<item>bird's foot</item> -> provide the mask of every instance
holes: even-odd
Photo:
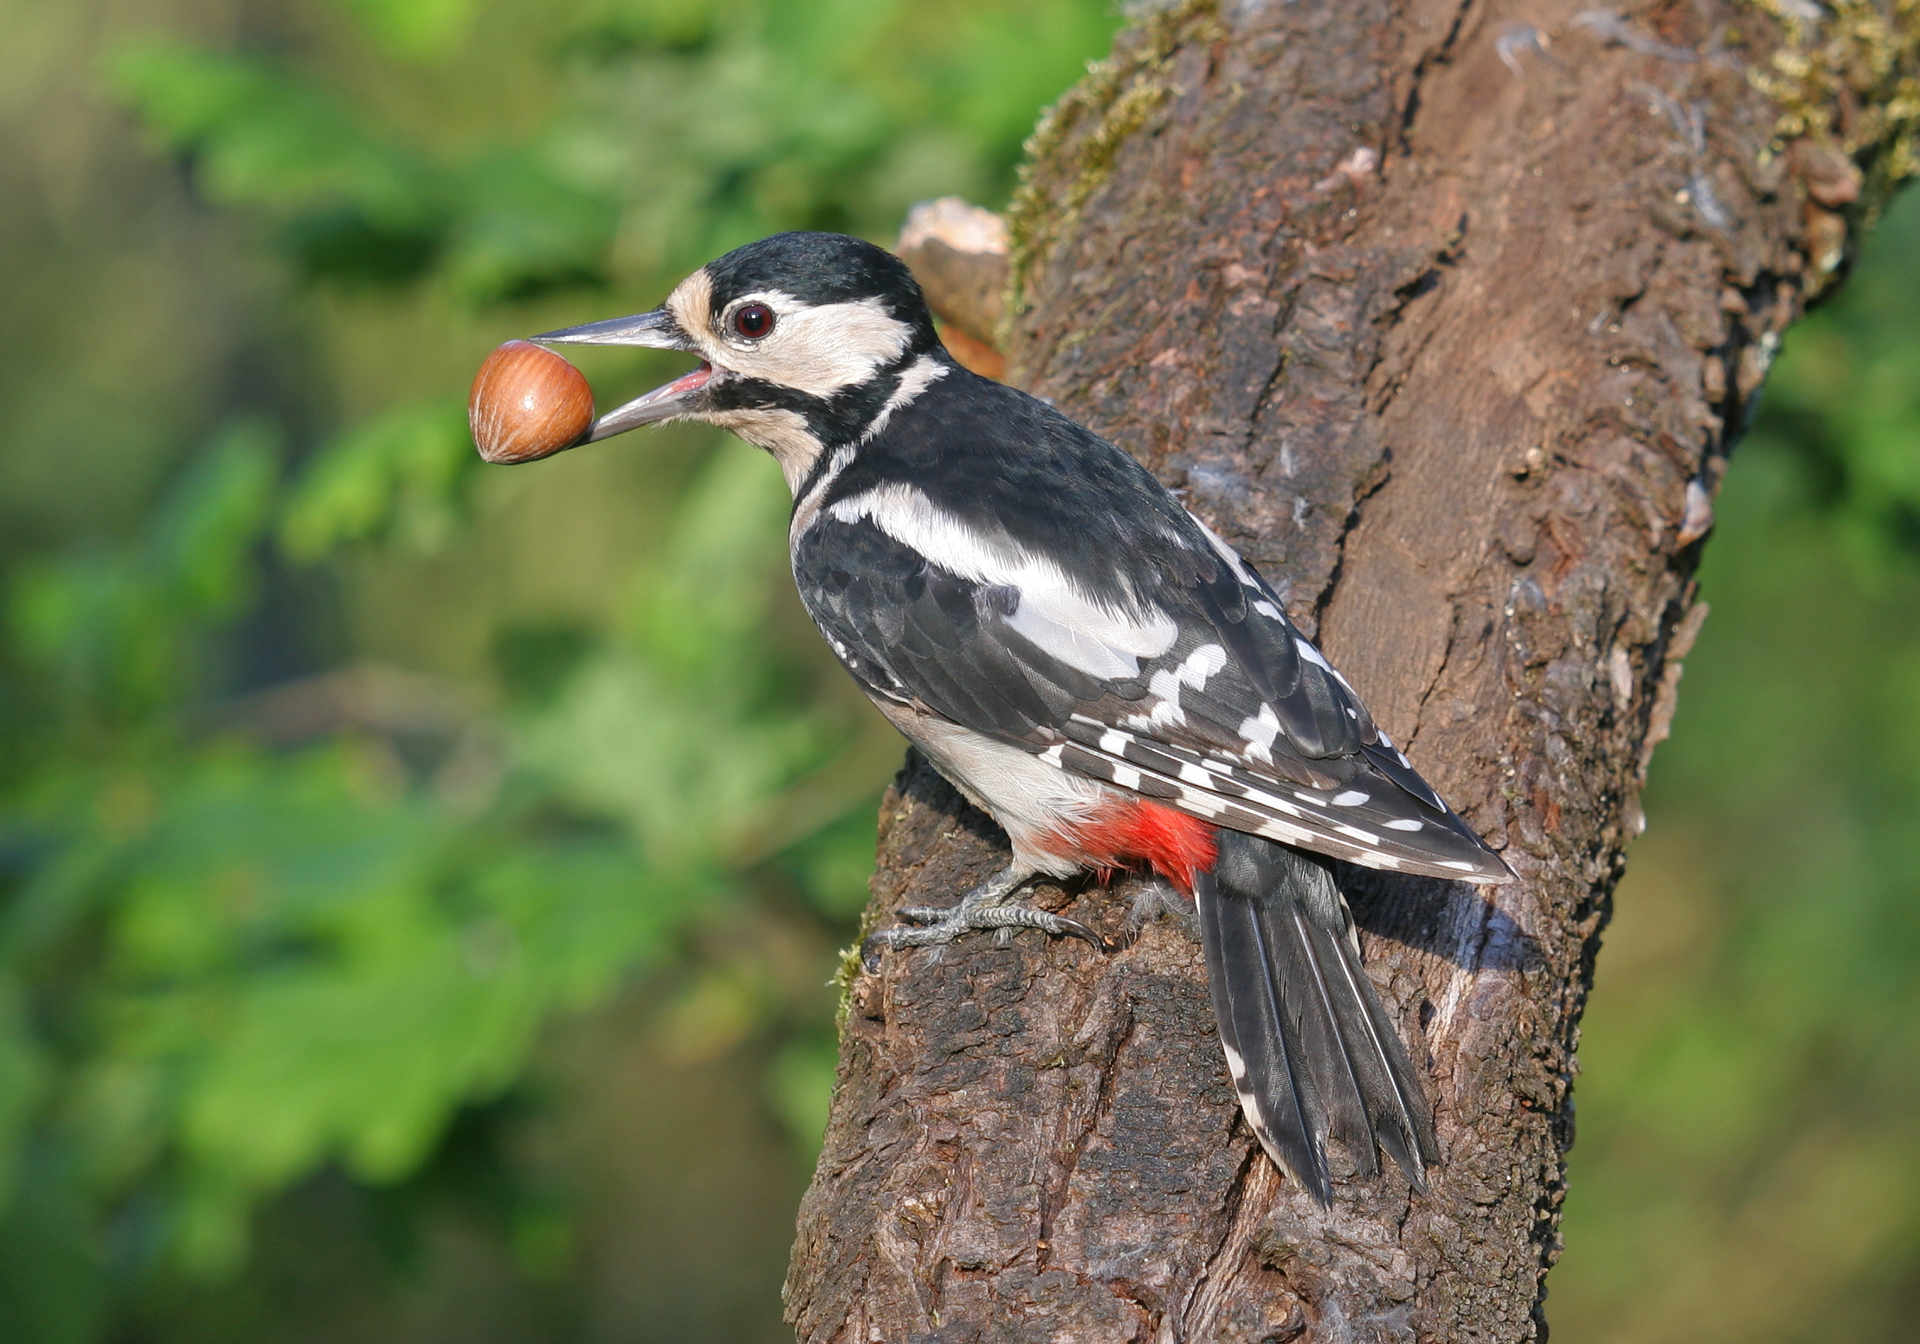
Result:
[[[870,961],[880,948],[943,947],[968,932],[994,930],[1003,944],[1019,929],[1039,929],[1053,936],[1072,936],[1081,938],[1104,950],[1110,950],[1106,939],[1090,927],[1075,919],[1014,902],[1013,896],[1038,874],[1011,866],[1000,875],[969,890],[954,907],[907,907],[898,912],[904,924],[872,933],[867,940],[867,955]]]
[[[1105,939],[1088,926],[1069,917],[1015,903],[984,906],[968,909],[964,901],[954,907],[908,907],[899,912],[901,919],[922,927],[899,926],[878,932],[874,937],[892,947],[935,946],[946,944],[969,931],[997,930],[1003,941],[1020,929],[1035,928],[1055,936],[1071,935],[1105,948]]]

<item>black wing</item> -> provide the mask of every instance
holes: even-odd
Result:
[[[870,694],[931,713],[1039,755],[1054,765],[1145,794],[1205,820],[1365,865],[1477,881],[1506,880],[1511,872],[1433,792],[1375,725],[1351,688],[1289,621],[1271,587],[1177,505],[1153,515],[1153,544],[1126,546],[1093,593],[1045,555],[897,483],[842,498],[810,519],[792,545],[792,562],[802,597],[835,652]]]

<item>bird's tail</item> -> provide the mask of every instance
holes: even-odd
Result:
[[[1268,1154],[1325,1206],[1332,1202],[1324,1144],[1329,1133],[1344,1142],[1369,1177],[1378,1171],[1376,1147],[1390,1154],[1417,1188],[1423,1188],[1425,1169],[1438,1158],[1427,1103],[1408,1056],[1360,962],[1351,916],[1326,863],[1314,856],[1255,836],[1222,829],[1217,862],[1195,882],[1195,898],[1217,1020],[1227,1060],[1246,1118]]]

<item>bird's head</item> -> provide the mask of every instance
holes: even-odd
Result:
[[[905,264],[883,249],[847,235],[790,231],[742,247],[694,271],[653,311],[544,333],[531,339],[545,343],[635,346],[684,351],[701,359],[700,367],[601,416],[590,429],[589,442],[649,424],[690,418],[726,428],[772,452],[795,487],[825,448],[855,441],[881,421],[903,382],[924,384],[927,374],[908,371],[941,349],[925,301]]]

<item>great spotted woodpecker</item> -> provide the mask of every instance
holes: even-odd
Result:
[[[1418,1186],[1438,1154],[1419,1078],[1362,967],[1350,912],[1324,856],[1377,868],[1484,883],[1508,880],[1508,867],[1449,809],[1377,727],[1350,686],[1289,620],[1274,589],[1127,454],[1029,395],[969,373],[947,354],[907,266],[886,251],[848,236],[787,232],[738,249],[690,274],[655,311],[543,334],[536,341],[668,348],[697,356],[697,369],[600,417],[588,439],[679,418],[717,424],[772,453],[794,494],[789,554],[800,597],[838,658],[877,706],[966,796],[996,819],[1012,843],[1007,869],[948,908],[910,908],[878,941],[897,948],[942,944],[969,930],[1027,928],[1094,937],[1082,924],[1013,901],[1031,879],[1142,864],[1194,901],[1226,1061],[1249,1124],[1268,1154],[1325,1205],[1332,1201],[1324,1140],[1338,1137],[1372,1176],[1383,1148]]]

